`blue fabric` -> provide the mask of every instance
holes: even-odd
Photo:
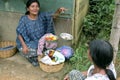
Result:
[[[58,48],[55,50],[59,51],[64,55],[66,59],[69,59],[73,56],[74,52],[73,48],[72,48],[69,46],[62,46]]]
[[[25,55],[22,51],[22,48],[19,49],[20,53],[19,51],[20,55],[21,55],[27,59],[30,63],[32,63],[33,66],[39,66],[39,64],[37,58],[37,53],[36,49],[33,49],[29,48],[29,52],[26,54]]]
[[[54,27],[53,27],[54,25],[52,15],[53,12],[43,12],[45,13],[40,13],[37,19],[35,20],[30,20],[27,15],[22,16],[20,20],[17,29],[16,27],[17,39],[16,37],[17,48],[21,48],[22,46],[18,38],[18,35],[21,35],[23,38],[26,44],[29,48],[37,49],[38,45],[38,42],[41,37],[45,34],[48,33],[53,33],[54,35]]]
[[[21,55],[26,58],[33,57],[37,56],[37,50],[35,49],[29,48],[29,50],[27,54],[24,54],[22,50],[24,48],[20,48],[19,51],[20,55]]]
[[[13,46],[11,45],[6,47],[0,48],[0,51],[5,50],[10,50],[16,47]]]

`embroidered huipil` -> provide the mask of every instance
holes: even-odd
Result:
[[[53,26],[54,26],[52,15],[53,12],[43,12],[45,13],[40,13],[37,18],[36,20],[30,20],[27,15],[22,16],[20,20],[17,28],[16,29],[17,36],[16,41],[18,50],[20,48],[22,48],[22,46],[18,38],[18,35],[21,35],[26,44],[29,48],[37,49],[38,45],[38,42],[41,37],[45,34],[48,33],[53,33],[54,35],[54,30]]]

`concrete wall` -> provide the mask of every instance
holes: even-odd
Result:
[[[14,41],[16,37],[16,27],[18,23],[18,21],[20,17],[22,14],[16,13],[6,12],[0,11],[0,40],[10,40]]]

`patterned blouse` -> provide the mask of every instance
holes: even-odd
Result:
[[[41,37],[45,34],[48,33],[53,33],[54,35],[54,29],[53,27],[54,25],[52,16],[53,12],[43,12],[45,13],[40,13],[37,18],[36,20],[31,20],[27,17],[29,16],[27,15],[22,16],[20,20],[17,28],[16,29],[17,36],[16,40],[17,46],[18,49],[22,47],[22,46],[18,38],[18,35],[20,35],[24,38],[23,39],[28,47],[30,48],[37,49],[38,45],[38,42]]]

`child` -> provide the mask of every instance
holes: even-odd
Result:
[[[110,43],[106,41],[100,40],[94,40],[90,42],[88,52],[88,56],[89,60],[93,63],[88,70],[89,71],[84,72],[76,71],[78,70],[73,70],[66,75],[64,79],[65,80],[116,80],[116,73],[113,62],[112,63],[113,57],[113,49]]]

